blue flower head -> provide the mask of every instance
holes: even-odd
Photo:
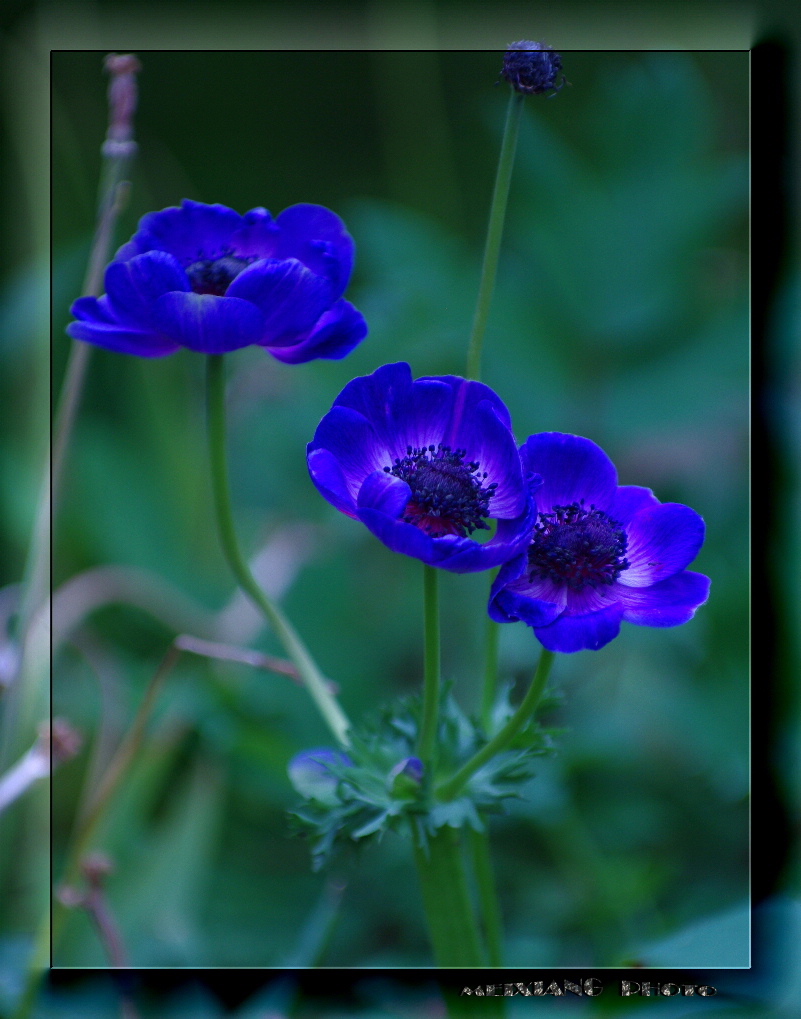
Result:
[[[266,347],[278,360],[294,364],[318,358],[341,359],[365,337],[368,328],[361,314],[342,297],[352,271],[355,245],[338,216],[322,206],[302,204],[289,207],[274,220],[264,208],[255,208],[243,216],[222,205],[208,205],[184,199],[183,204],[144,216],[134,237],[120,248],[105,274],[106,293],[100,297],[81,297],[70,308],[77,321],[67,326],[69,336],[120,352],[151,358],[168,355],[183,347],[203,353],[220,354],[253,344]]]
[[[487,385],[453,376],[425,377],[413,381],[408,363],[385,365],[370,375],[353,379],[337,398],[331,411],[323,418],[307,450],[310,475],[319,492],[340,511],[363,522],[390,549],[420,559],[427,564],[460,573],[490,569],[507,561],[525,547],[535,519],[531,490],[540,480],[524,473],[512,433],[508,409]],[[471,536],[491,529],[490,520],[498,523],[491,540],[481,543]]]
[[[519,451],[525,467],[542,475],[543,483],[536,493],[537,521],[531,531],[527,549],[502,567],[492,587],[488,614],[498,622],[522,621],[530,625],[545,648],[559,653],[601,648],[618,635],[621,621],[657,627],[675,626],[687,622],[708,596],[710,584],[708,577],[685,569],[695,558],[704,540],[704,522],[691,508],[675,503],[662,504],[647,487],[618,486],[616,469],[606,454],[591,440],[563,433],[542,433],[530,437]]]
[[[562,66],[561,56],[548,47],[545,43],[526,40],[510,43],[510,47],[505,53],[501,76],[507,80],[517,92],[528,95],[545,93],[553,88],[556,92],[563,87],[566,79],[563,74],[561,84],[557,86],[556,81]]]

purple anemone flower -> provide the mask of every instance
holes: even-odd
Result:
[[[332,409],[322,420],[307,450],[310,475],[321,494],[340,511],[361,521],[388,547],[434,566],[460,573],[494,568],[524,549],[536,516],[530,490],[539,480],[524,474],[512,432],[508,409],[487,385],[453,376],[425,377],[413,381],[408,363],[381,366],[373,374],[352,380],[338,396]],[[496,533],[483,544],[469,535],[490,530],[489,520],[497,520]]]
[[[121,247],[105,272],[105,295],[81,297],[70,308],[76,320],[67,327],[68,335],[116,351],[146,357],[167,356],[182,347],[207,354],[220,354],[253,344],[264,346],[279,360],[294,364],[318,358],[340,359],[349,353],[365,336],[368,328],[361,314],[342,297],[352,271],[355,245],[338,216],[320,205],[300,204],[286,209],[274,220],[264,208],[255,208],[242,216],[225,206],[184,200],[183,205],[144,215],[132,240]]]
[[[622,620],[640,625],[663,627],[684,624],[708,597],[710,582],[708,577],[685,569],[696,556],[704,540],[704,521],[689,507],[675,503],[660,503],[650,489],[636,486],[618,486],[615,466],[599,446],[584,437],[560,433],[543,433],[531,436],[519,450],[525,467],[542,475],[543,481],[535,496],[538,512],[526,551],[504,565],[490,590],[489,615],[498,622],[522,621],[531,626],[542,645],[551,651],[566,652],[601,648],[618,635]]]

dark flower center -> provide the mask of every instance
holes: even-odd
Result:
[[[228,254],[216,259],[204,259],[193,262],[185,270],[189,278],[193,292],[200,294],[209,294],[223,297],[233,279],[255,260],[254,258],[243,258]]]
[[[587,586],[595,587],[602,584],[612,584],[630,565],[626,558],[627,538],[621,524],[593,506],[585,510],[583,501],[565,506],[554,506],[552,513],[540,513],[528,552],[529,579],[549,579],[566,584],[574,590],[580,590]]]
[[[406,508],[403,520],[415,525],[432,537],[442,537],[448,533],[464,537],[477,529],[490,529],[485,519],[489,514],[489,504],[498,483],[483,485],[488,472],[479,472],[479,462],[465,462],[466,451],[439,444],[417,449],[408,446],[406,458],[395,458],[394,465],[382,469],[406,482],[412,490],[412,497]]]

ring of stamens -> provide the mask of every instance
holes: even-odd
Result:
[[[405,458],[395,458],[393,466],[384,466],[384,471],[406,482],[413,493],[401,519],[418,527],[434,538],[452,534],[464,537],[479,529],[489,529],[486,519],[489,515],[489,505],[497,487],[497,482],[486,485],[487,471],[481,472],[478,461],[465,462],[466,451],[441,444],[417,448],[407,447]]]
[[[256,256],[235,256],[231,250],[222,253],[212,258],[204,258],[200,253],[196,260],[184,268],[193,292],[199,294],[208,294],[218,296],[224,296],[230,284],[244,269],[257,260]]]
[[[538,514],[528,552],[529,581],[548,579],[565,584],[573,590],[612,584],[630,564],[626,558],[627,537],[620,523],[592,505],[587,509],[582,501],[563,506],[554,506],[552,512]]]

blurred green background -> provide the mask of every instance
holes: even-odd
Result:
[[[494,860],[506,929],[506,964],[519,967],[641,966],[748,966],[748,785],[747,217],[748,53],[563,52],[568,86],[554,98],[532,97],[524,112],[496,294],[485,346],[484,379],[508,403],[519,440],[541,429],[577,432],[601,444],[618,466],[621,483],[651,486],[661,500],[687,503],[704,516],[709,537],[693,568],[712,576],[712,598],[689,625],[665,631],[627,626],[607,649],[558,658],[551,681],[563,700],[549,721],[565,728],[560,747],[505,816],[491,820]],[[353,718],[422,683],[421,572],[418,562],[395,555],[321,499],[308,479],[303,448],[344,383],[391,360],[409,360],[416,375],[463,372],[507,93],[496,52],[143,52],[136,130],[140,150],[117,242],[127,239],[142,214],[189,198],[276,213],[295,202],[320,202],[342,215],[358,247],[349,297],[366,316],[371,334],[347,360],[285,367],[255,348],[228,357],[232,485],[240,534],[271,592],[278,594]],[[296,800],[285,771],[292,754],[330,739],[307,694],[281,677],[186,655],[167,682],[143,753],[96,843],[115,860],[108,895],[134,966],[425,966],[430,958],[409,846],[393,835],[358,857],[342,856],[329,874],[311,875],[308,847],[288,835],[286,812]],[[216,540],[205,457],[202,359],[188,352],[147,361],[93,350],[54,543],[53,584],[77,623],[55,652],[53,709],[85,734],[84,751],[54,775],[54,868],[58,875],[81,792],[98,778],[173,636],[179,631],[281,653],[233,588]],[[53,391],[57,394],[70,343],[64,334],[91,242],[106,101],[101,51],[52,54],[52,174]],[[443,666],[465,708],[477,708],[488,575],[442,575]],[[38,918],[23,859],[36,830],[21,806],[0,883],[6,906],[6,955]],[[21,575],[29,532],[23,496],[36,488],[30,437],[21,429],[4,440],[4,467],[16,471],[24,495],[6,496],[8,579]],[[104,954],[86,917],[74,912],[55,956],[57,966],[103,966]],[[520,624],[502,628],[503,676],[525,684],[540,650],[530,630]],[[5,402],[12,418],[26,414],[25,348],[11,337]]]

